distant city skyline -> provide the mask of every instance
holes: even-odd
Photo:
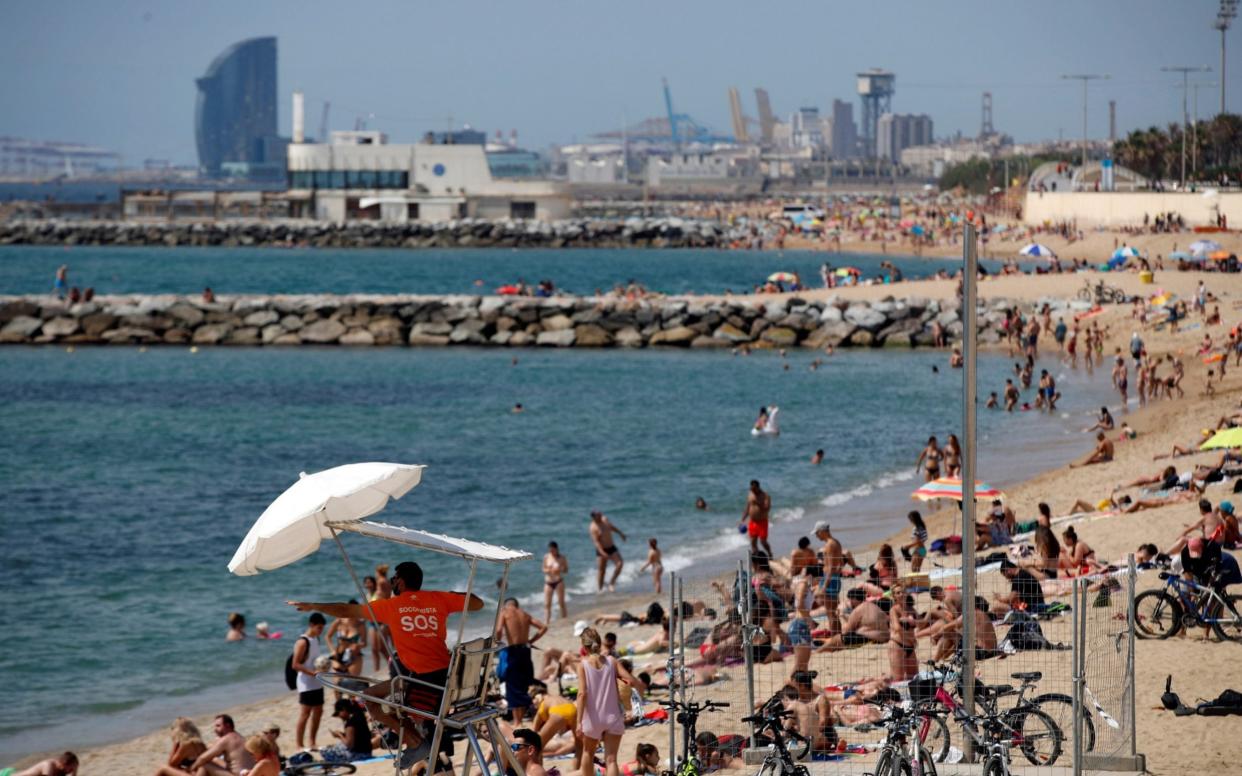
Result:
[[[403,142],[466,123],[489,132],[518,130],[521,145],[540,149],[665,114],[659,79],[668,77],[676,109],[727,135],[730,131],[728,87],[738,87],[746,115],[757,117],[753,88],[767,89],[776,115],[783,119],[805,105],[831,116],[834,98],[859,106],[854,74],[876,66],[896,73],[894,113],[930,115],[938,137],[979,133],[982,92],[992,92],[995,128],[1021,142],[1082,136],[1082,87],[1060,75],[1086,72],[1112,75],[1090,85],[1089,132],[1094,140],[1108,137],[1108,100],[1116,100],[1118,132],[1181,121],[1181,81],[1160,67],[1201,64],[1214,70],[1191,78],[1193,84],[1219,81],[1219,33],[1211,28],[1218,0],[1190,0],[1175,4],[1153,0],[1004,4],[974,0],[946,3],[894,2],[885,4],[788,2],[770,9],[739,2],[682,2],[673,7],[643,0],[623,6],[532,2],[500,6],[378,1],[357,12],[329,3],[244,3],[228,0],[193,6],[122,0],[98,5],[54,0],[39,4],[6,3],[0,35],[0,66],[11,76],[0,82],[0,135],[91,144],[120,152],[130,167],[150,158],[196,165],[194,122],[195,81],[222,50],[246,38],[273,34],[279,41],[278,128],[290,134],[290,95],[295,88],[305,92],[307,133],[317,135],[323,103],[330,100],[332,129],[352,129],[357,118]],[[1199,117],[1216,115],[1219,90],[1199,89]],[[1227,79],[1229,109],[1242,113],[1242,77]],[[1242,71],[1242,47],[1231,30],[1229,76]]]

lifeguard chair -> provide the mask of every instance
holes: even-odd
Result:
[[[438,761],[443,736],[460,732],[468,743],[460,773],[469,776],[474,757],[487,775],[492,773],[480,745],[480,737],[489,739],[501,765],[522,771],[495,722],[502,710],[487,702],[493,656],[500,650],[493,639],[505,593],[511,563],[532,557],[528,552],[363,519],[383,509],[390,498],[399,498],[420,483],[423,466],[386,463],[361,463],[338,467],[311,475],[302,474],[301,479],[269,506],[247,535],[228,566],[233,573],[246,576],[280,568],[316,551],[324,537],[333,539],[363,602],[368,598],[339,535],[344,531],[408,547],[458,557],[468,563],[467,600],[474,591],[480,562],[501,565],[500,592],[487,637],[464,641],[470,611],[464,609],[459,619],[445,687],[439,709],[430,712],[404,703],[406,683],[427,683],[399,674],[393,677],[391,697],[374,697],[358,687],[361,677],[340,673],[320,673],[322,684],[340,693],[395,709],[398,716],[434,722],[427,762],[428,774],[445,770]],[[396,654],[384,630],[380,630],[390,655]],[[401,773],[399,744],[394,770]],[[366,678],[368,686],[383,681]]]

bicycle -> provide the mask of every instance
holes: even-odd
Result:
[[[996,694],[995,689],[1004,686],[996,684],[991,691],[977,684],[976,698],[996,702],[1001,697],[1016,695],[1011,711],[1033,708],[1045,714],[1052,719],[1063,741],[1067,739],[1073,728],[1073,699],[1069,694],[1052,692],[1043,693],[1027,699],[1027,693],[1036,689],[1038,683],[1043,677],[1042,671],[1012,673],[1010,677],[1022,683],[1017,689]],[[1097,736],[1095,724],[1090,712],[1084,707],[1081,711],[1083,722],[1083,747],[1086,752],[1094,752]],[[958,679],[955,689],[955,696],[960,699],[962,695],[960,679],[961,660],[960,654],[952,660],[952,667],[927,664],[934,670]]]
[[[683,737],[682,758],[672,773],[676,776],[698,776],[704,772],[702,764],[698,758],[695,742],[697,735],[697,720],[700,714],[729,707],[730,703],[721,703],[710,701],[701,703],[693,701],[689,703],[670,700],[659,702],[659,705],[665,707],[675,714],[675,721],[682,726]]]
[[[772,740],[757,776],[809,776],[809,769],[795,761],[805,758],[811,746],[811,741],[797,732],[785,729],[783,721],[795,715],[781,706],[779,700],[774,698],[767,703],[754,715],[743,717],[740,721],[753,725],[757,736],[769,731]],[[791,751],[786,742],[788,740],[796,743],[796,749]]]
[[[1120,303],[1125,301],[1126,295],[1123,290],[1105,285],[1102,279],[1093,286],[1089,280],[1085,280],[1083,288],[1079,290],[1077,297],[1081,300],[1096,304],[1103,303]]]
[[[1242,596],[1220,593],[1215,589],[1162,570],[1158,575],[1165,583],[1165,588],[1145,591],[1135,598],[1135,621],[1136,635],[1140,638],[1166,639],[1177,634],[1184,628],[1188,629],[1196,626],[1211,627],[1222,640],[1242,642],[1242,615],[1239,607],[1242,602]]]
[[[1019,748],[1030,763],[1036,766],[1052,766],[1061,754],[1064,736],[1060,727],[1049,715],[1031,702],[1003,711],[997,707],[1000,697],[1017,694],[1021,699],[1023,692],[1007,685],[976,685],[976,701],[985,709],[982,715],[970,716],[956,698],[945,689],[942,680],[936,684],[933,699],[919,704],[918,709],[931,714],[942,710],[951,715],[974,742],[982,746],[986,744],[977,726],[977,721],[992,719],[1004,730],[1007,746]],[[933,750],[933,756],[942,761],[948,750],[949,736],[945,725],[945,739],[939,752]],[[1029,681],[1033,687],[1032,674],[1024,674],[1024,687]],[[941,675],[947,678],[951,673],[946,671]],[[960,681],[957,694],[961,694]]]
[[[897,705],[886,705],[873,700],[866,701],[887,710],[888,716],[884,724],[886,734],[875,768],[874,776],[936,776],[936,770],[932,753],[925,747],[925,739],[930,729],[932,716],[916,711],[909,711]]]

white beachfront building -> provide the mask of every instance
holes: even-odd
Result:
[[[566,185],[541,178],[538,168],[512,151],[491,153],[481,144],[448,144],[429,142],[410,144],[389,144],[384,133],[372,131],[333,132],[330,143],[291,143],[288,147],[288,195],[294,216],[336,222],[367,220],[391,222],[425,221],[432,222],[465,217],[555,220],[569,216],[570,198]]]

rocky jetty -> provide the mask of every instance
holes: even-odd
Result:
[[[668,217],[633,217],[625,219],[580,218],[551,222],[516,219],[491,220],[467,218],[434,223],[388,223],[360,221],[341,223],[310,221],[235,220],[204,222],[139,222],[71,220],[11,220],[0,224],[0,245],[222,246],[227,247],[293,245],[326,248],[478,248],[482,247],[701,248],[723,247],[750,235],[745,228],[727,226],[716,222]]]
[[[963,329],[958,302],[892,297],[873,302],[752,296],[722,299],[666,298],[638,301],[575,297],[532,298],[459,296],[325,295],[281,296],[251,295],[223,297],[209,303],[196,298],[169,296],[113,296],[71,305],[47,296],[0,297],[0,344],[131,344],[280,346],[287,345],[359,346],[652,347],[729,348],[928,346],[940,330],[949,339],[958,339]],[[981,344],[1001,342],[1004,311],[1015,304],[1030,312],[1032,305],[991,298],[977,308]],[[1085,303],[1042,299],[1052,305],[1055,314],[1087,308]]]

